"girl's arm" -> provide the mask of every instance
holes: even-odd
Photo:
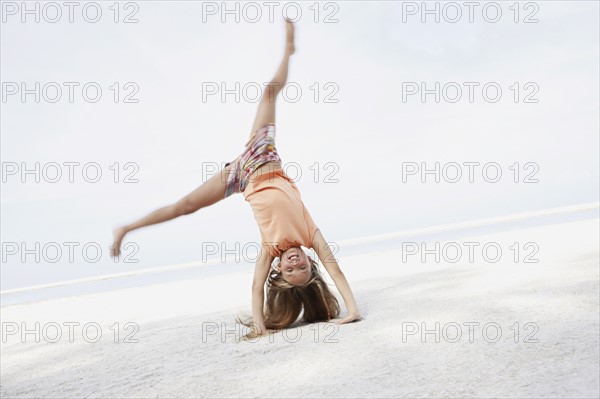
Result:
[[[337,322],[338,324],[342,324],[362,319],[361,318],[359,310],[348,282],[340,268],[321,232],[320,229],[317,229],[314,236],[313,248],[316,252],[318,256],[328,273],[332,278],[338,290],[342,294],[349,315]]]
[[[253,327],[259,336],[267,333],[264,323],[264,287],[272,262],[274,258],[270,255],[263,245],[259,253],[255,268],[252,287],[252,313],[254,326]]]

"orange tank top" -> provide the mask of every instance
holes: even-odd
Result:
[[[244,198],[250,204],[260,231],[262,243],[273,257],[278,257],[289,248],[296,246],[312,247],[315,232],[318,228],[303,203],[298,188],[282,169],[267,169],[250,177],[246,188],[243,192]]]

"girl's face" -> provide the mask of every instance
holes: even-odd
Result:
[[[280,262],[278,267],[284,280],[294,285],[298,285],[306,283],[310,278],[312,273],[311,266],[308,257],[300,247],[291,247],[280,255]]]

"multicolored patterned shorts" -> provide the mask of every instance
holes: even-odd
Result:
[[[232,170],[228,176],[224,199],[234,193],[239,193],[244,191],[247,185],[250,176],[260,166],[270,161],[277,161],[282,162],[275,147],[275,123],[269,123],[260,128],[256,132],[247,142],[243,153],[231,162],[226,163],[226,167],[231,164],[233,165]]]

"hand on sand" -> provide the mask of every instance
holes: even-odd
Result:
[[[120,227],[113,230],[113,244],[110,248],[110,252],[112,257],[116,257],[120,255],[121,251],[121,243],[126,233],[126,229],[122,227]]]
[[[245,340],[249,340],[268,335],[276,332],[276,330],[266,329],[260,330],[260,334],[258,330],[253,328],[248,334],[245,335],[240,339]]]
[[[285,18],[286,24],[286,53],[290,55],[294,54],[295,53],[295,49],[294,36],[295,28],[293,23],[289,18]]]
[[[363,319],[362,318],[362,317],[359,315],[361,314],[349,314],[349,315],[335,322],[339,325],[342,324],[346,324],[352,322],[357,322]]]

